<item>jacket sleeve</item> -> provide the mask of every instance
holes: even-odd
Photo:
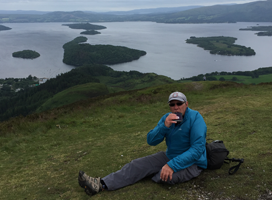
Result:
[[[164,138],[166,135],[170,130],[170,128],[166,127],[164,123],[166,118],[169,114],[164,115],[160,120],[157,125],[152,131],[151,129],[147,135],[147,142],[149,145],[154,146],[160,143],[164,140]]]
[[[190,147],[188,150],[172,159],[167,164],[175,171],[173,172],[177,172],[188,167],[189,167],[197,162],[203,155],[205,150],[206,138],[206,134],[207,128],[203,118],[198,112],[197,114],[194,121],[193,119],[191,123],[192,123],[190,133]]]

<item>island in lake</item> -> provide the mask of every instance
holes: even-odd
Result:
[[[262,31],[260,32],[254,33],[259,36],[272,36],[272,26],[253,26],[246,28],[242,28],[238,30],[247,31]]]
[[[40,56],[41,55],[37,52],[32,50],[25,50],[21,51],[15,52],[11,55],[14,57],[28,59],[34,59]]]
[[[104,26],[91,24],[89,23],[79,23],[77,24],[63,24],[63,26],[67,26],[72,29],[78,29],[93,30],[99,30],[106,29],[106,27]]]
[[[116,64],[128,62],[138,59],[142,56],[146,55],[145,51],[138,50],[120,46],[106,45],[93,45],[86,43],[87,39],[86,37],[80,36],[69,42],[63,45],[64,51],[64,55],[63,62],[66,64],[76,66],[81,66],[85,64]]]
[[[219,37],[195,37],[193,36],[186,40],[186,43],[196,44],[200,47],[205,49],[203,50],[210,50],[211,55],[212,54],[225,55],[231,56],[236,55],[243,56],[241,55],[249,56],[254,55],[256,54],[254,50],[249,47],[247,47],[239,45],[235,45],[234,43],[237,38],[231,37],[217,36]]]
[[[0,31],[9,30],[11,30],[11,28],[1,25],[0,26]]]
[[[100,32],[93,30],[86,30],[88,31],[84,31],[79,34],[87,35],[91,35],[102,34]]]

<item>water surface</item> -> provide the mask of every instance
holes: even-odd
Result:
[[[271,51],[270,45],[272,42],[272,37],[259,37],[255,35],[253,31],[239,31],[239,28],[244,28],[248,26],[256,26],[257,23],[211,24],[164,24],[149,22],[114,22],[110,23],[93,23],[108,27],[106,29],[100,30],[101,34],[97,35],[87,35],[88,43],[93,44],[108,44],[128,47],[146,51],[146,55],[135,61],[123,64],[111,65],[112,69],[124,71],[136,70],[142,72],[152,72],[170,77],[176,80],[182,78],[215,71],[243,71],[272,66]],[[67,43],[80,35],[81,30],[70,29],[68,26],[62,26],[63,23],[13,23],[4,25],[12,28],[12,31],[0,31],[0,78],[17,77],[26,77],[31,74],[32,76],[52,78],[61,73],[69,71],[75,67],[67,65],[62,62],[63,56],[63,44]],[[238,38],[236,44],[253,48],[256,52],[256,56],[229,56],[213,55],[198,46],[184,42],[191,36],[201,37],[216,36],[230,36]],[[32,60],[21,59],[12,57],[12,53],[16,51],[26,50],[27,49],[34,50],[41,54],[39,58]],[[258,23],[260,26],[271,26],[272,23]]]

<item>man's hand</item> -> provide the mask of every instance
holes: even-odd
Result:
[[[165,120],[165,126],[169,128],[173,123],[178,123],[176,121],[172,121],[180,118],[175,114],[174,113],[170,113]]]
[[[172,168],[170,168],[168,164],[165,164],[162,168],[160,176],[160,179],[165,182],[168,180],[168,176],[169,178],[170,182],[172,180],[172,176],[174,172]]]

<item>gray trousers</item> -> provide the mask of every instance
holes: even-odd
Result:
[[[108,175],[102,179],[108,187],[108,190],[115,190],[135,183],[149,175],[153,175],[152,180],[157,183],[161,183],[163,182],[160,178],[160,173],[162,168],[169,160],[165,153],[166,152],[158,152],[158,153],[144,157],[133,160],[127,164],[121,169],[115,172]],[[167,184],[174,184],[188,181],[189,180],[200,175],[202,169],[196,165],[192,165],[192,166],[174,173],[173,173],[171,182],[168,178]]]

